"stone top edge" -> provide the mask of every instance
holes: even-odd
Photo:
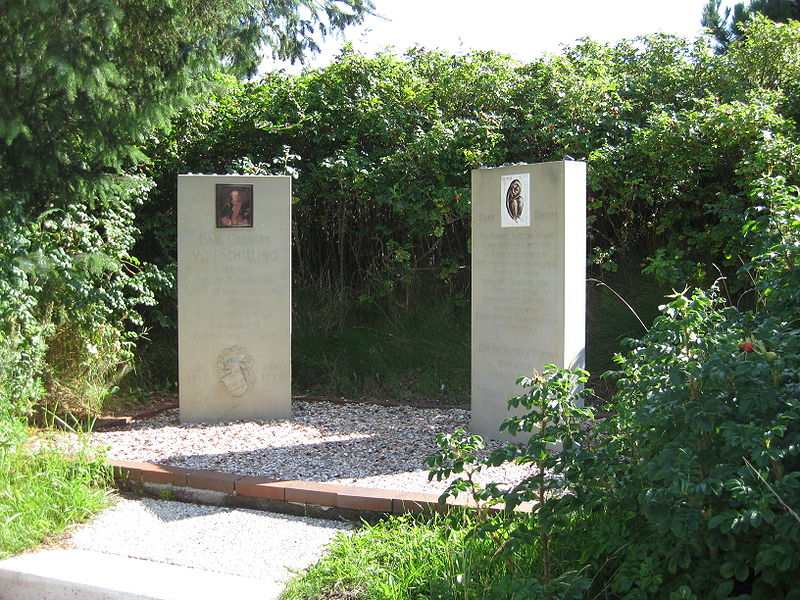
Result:
[[[472,170],[472,172],[481,172],[491,170],[509,169],[509,170],[547,165],[566,164],[581,164],[586,165],[586,161],[574,160],[560,160],[556,161],[550,161],[535,163],[513,163],[494,166],[481,166]]]
[[[178,177],[197,177],[220,178],[241,178],[264,179],[276,179],[280,178],[285,179],[291,179],[291,176],[287,175],[267,175],[245,174],[221,174],[195,173],[190,172],[186,173],[182,173],[178,174]]]

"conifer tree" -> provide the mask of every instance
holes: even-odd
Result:
[[[304,52],[316,50],[319,37],[361,21],[373,8],[370,0],[5,0],[0,21],[0,191],[22,191],[56,203],[67,188],[81,187],[99,173],[115,172],[137,159],[137,140],[163,122],[220,68],[241,76],[255,73],[263,50],[283,59],[301,60]]]
[[[709,0],[704,7],[701,22],[714,37],[721,51],[726,50],[731,43],[742,36],[742,26],[750,20],[754,13],[758,13],[775,22],[786,22],[791,19],[800,19],[800,0],[751,0],[747,6],[743,2],[739,2],[732,7],[727,7],[721,11],[722,0]]]
[[[131,345],[142,322],[140,306],[154,303],[152,289],[171,286],[170,276],[132,257],[136,231],[135,210],[152,184],[136,172],[142,158],[141,143],[202,91],[221,69],[242,77],[255,72],[263,52],[294,61],[315,48],[320,37],[360,21],[373,10],[371,0],[3,0],[0,4],[0,414],[26,411],[32,401],[87,415],[97,408],[131,357]]]

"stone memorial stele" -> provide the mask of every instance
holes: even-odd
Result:
[[[218,422],[222,421],[289,418],[291,414],[291,177],[284,176],[187,175],[178,176],[178,301],[180,418],[182,422]]]
[[[498,433],[501,422],[510,416],[506,399],[524,391],[515,382],[520,377],[541,373],[545,365],[553,364],[559,367],[580,368],[584,367],[585,345],[586,210],[586,167],[584,162],[564,161],[476,170],[472,171],[472,293],[471,408],[473,432],[496,439],[513,440],[512,436]]]

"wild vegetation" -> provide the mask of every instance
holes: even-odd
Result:
[[[796,28],[755,20],[752,39],[721,56],[707,44],[662,35],[604,45],[587,39],[557,54],[523,65],[495,52],[455,56],[418,48],[401,57],[389,53],[371,58],[346,51],[333,65],[294,76],[277,72],[252,83],[220,78],[216,93],[180,115],[169,134],[150,139],[148,173],[158,184],[137,214],[143,232],[136,253],[169,274],[175,265],[174,211],[175,177],[178,172],[230,172],[296,174],[293,191],[294,379],[297,392],[316,389],[341,394],[437,397],[436,389],[451,390],[450,400],[467,396],[468,354],[460,350],[468,345],[470,170],[484,165],[576,159],[589,161],[590,278],[613,287],[649,322],[666,294],[687,284],[708,284],[724,273],[733,302],[750,284],[735,275],[748,248],[737,247],[741,213],[757,202],[751,193],[765,173],[778,173],[796,182]],[[590,284],[588,367],[596,376],[610,367],[621,340],[644,331],[609,289]],[[404,322],[433,322],[427,313],[433,297],[436,317],[455,351],[448,370],[419,349],[428,345],[415,336],[385,335]],[[161,295],[156,318],[174,318],[175,296]],[[396,358],[382,366],[375,357],[390,347]],[[595,387],[607,394],[607,382],[593,380]]]
[[[400,541],[416,544],[400,550],[407,559],[402,581],[384,575],[395,572],[390,553],[370,552],[391,543],[391,535],[374,529],[336,546],[336,568],[324,560],[293,586],[286,597],[425,598],[791,599],[800,597],[795,581],[800,570],[800,378],[800,283],[797,267],[800,250],[800,197],[795,160],[797,136],[796,87],[800,25],[779,26],[757,18],[725,56],[666,39],[612,47],[586,43],[564,53],[569,58],[593,56],[592,83],[604,72],[597,57],[646,54],[659,44],[658,74],[675,73],[663,65],[684,65],[680,73],[702,78],[702,84],[683,96],[676,82],[671,104],[655,103],[638,124],[627,125],[625,135],[588,152],[593,202],[592,244],[606,260],[645,248],[644,272],[676,287],[648,328],[617,357],[617,368],[604,376],[616,380],[616,390],[601,418],[586,427],[593,410],[575,408],[576,395],[587,397],[587,373],[554,369],[520,380],[522,393],[508,402],[526,409],[524,416],[507,419],[504,429],[534,436],[494,453],[483,464],[473,458],[482,439],[459,432],[440,437],[440,451],[427,458],[433,476],[461,475],[446,494],[469,493],[484,507],[475,522],[435,525],[436,536],[454,536],[455,558],[431,571],[414,567],[418,556],[436,556],[434,541],[424,541],[424,523]],[[534,474],[516,487],[498,483],[477,487],[470,476],[478,469],[509,460],[532,464]],[[523,502],[534,503],[531,515],[489,516],[489,507],[502,502],[508,511]],[[358,560],[367,560],[350,573],[345,567]],[[645,63],[637,65],[636,74],[648,73]],[[497,577],[473,577],[473,573],[495,573]],[[666,90],[669,79],[654,88]]]
[[[8,130],[3,227],[4,330],[0,353],[6,409],[38,403],[65,412],[95,414],[128,371],[135,370],[122,386],[147,390],[175,382],[175,175],[180,172],[263,172],[297,174],[294,184],[294,378],[296,391],[456,400],[467,398],[469,287],[469,170],[481,166],[575,158],[589,161],[590,277],[619,291],[648,323],[667,292],[724,275],[733,301],[750,285],[735,274],[747,249],[738,247],[740,215],[757,201],[750,195],[764,174],[781,174],[794,183],[797,104],[795,28],[753,19],[750,38],[719,55],[705,43],[658,36],[604,45],[586,40],[557,54],[523,65],[497,53],[446,54],[417,48],[402,58],[391,54],[369,58],[347,51],[333,65],[294,76],[278,73],[247,83],[226,75],[210,76],[203,100],[186,106],[187,88],[168,106],[159,100],[168,90],[143,90],[142,121],[76,130],[71,123],[103,120],[87,94],[102,96],[108,84],[88,84],[103,72],[100,67],[72,68],[73,75],[41,88],[35,123],[65,123],[58,135],[94,148],[57,159],[53,145],[37,150],[45,133]],[[595,376],[609,369],[622,339],[642,332],[637,320],[606,287],[590,284],[588,367]],[[68,110],[47,95],[71,97],[80,118],[67,117]],[[28,114],[21,97],[9,92],[19,119]],[[129,88],[108,101],[119,109],[132,92]],[[451,339],[452,355],[442,361],[441,338]],[[167,114],[182,103],[187,107],[165,127]],[[26,16],[18,27],[44,36]],[[594,376],[592,384],[606,396],[612,390]],[[103,141],[110,132],[125,145]],[[424,341],[417,332],[438,331]],[[387,351],[400,360],[382,361]],[[146,105],[157,112],[145,120]]]
[[[40,436],[34,443],[20,422],[7,420],[0,422],[0,524],[0,560],[36,546],[74,524],[81,522],[107,506],[111,485],[111,470],[105,462],[104,457],[95,450],[80,445],[72,456],[64,456],[63,450],[50,440]]]
[[[311,570],[307,576],[294,579],[288,585],[282,598],[377,598],[395,600],[414,598],[438,599],[474,596],[490,585],[508,576],[511,571],[500,561],[489,565],[486,559],[494,550],[491,540],[471,536],[469,532],[476,522],[474,516],[467,512],[429,518],[404,516],[379,522],[374,525],[363,524],[358,533],[351,536],[341,535],[335,540],[331,549]],[[532,548],[518,553],[514,560],[518,568],[526,569],[535,565],[536,555]]]
[[[168,126],[170,117],[206,88],[220,70],[242,77],[256,70],[264,46],[283,58],[300,58],[304,51],[315,46],[320,32],[336,30],[360,20],[373,7],[368,0],[338,0],[252,3],[239,0],[205,3],[200,11],[191,2],[51,0],[31,4],[20,0],[6,4],[0,29],[0,201],[0,410],[27,413],[34,403],[64,412],[95,413],[131,363],[133,344],[146,328],[140,310],[155,302],[155,293],[172,287],[172,274],[135,256],[137,210],[153,183],[140,173],[143,141],[154,131]]]
[[[170,272],[140,261],[132,252],[137,238],[136,212],[153,183],[140,173],[142,142],[153,130],[167,126],[176,109],[187,106],[220,70],[244,76],[255,71],[265,46],[282,58],[300,58],[324,34],[361,20],[372,7],[369,0],[300,0],[290,3],[268,1],[178,2],[111,0],[4,1],[0,23],[0,523],[0,557],[37,544],[41,538],[91,514],[103,505],[108,474],[93,458],[79,454],[66,458],[53,449],[32,446],[21,420],[35,416],[38,423],[76,423],[78,418],[95,415],[133,363],[135,342],[147,329],[140,310],[155,302],[155,292],[172,287]]]
[[[175,380],[163,356],[174,355],[175,174],[187,171],[294,174],[295,382],[303,390],[457,399],[466,395],[469,299],[469,170],[485,165],[577,159],[589,162],[589,255],[592,280],[617,288],[639,311],[643,327],[601,286],[590,297],[588,367],[610,401],[606,417],[587,429],[572,402],[587,374],[553,369],[521,381],[526,388],[512,403],[531,409],[525,417],[507,421],[508,430],[540,433],[490,456],[491,464],[517,459],[534,464],[534,476],[517,487],[472,485],[472,450],[482,440],[454,432],[428,460],[435,474],[463,473],[450,493],[472,493],[481,504],[534,502],[531,516],[504,514],[427,523],[391,522],[342,543],[294,589],[294,597],[358,597],[788,599],[800,597],[795,585],[800,559],[800,405],[798,130],[800,119],[800,25],[752,16],[725,50],[661,35],[604,45],[588,40],[525,65],[495,52],[454,55],[417,48],[401,57],[388,53],[370,59],[347,50],[333,65],[294,76],[279,72],[249,83],[235,77],[253,71],[257,43],[266,42],[283,55],[297,56],[320,17],[336,29],[361,18],[369,4],[327,2],[307,23],[278,4],[223,3],[198,12],[188,3],[11,3],[0,24],[0,139],[0,419],[4,426],[32,413],[92,415],[131,367],[146,386]],[[11,521],[31,507],[60,506],[64,514],[84,515],[95,500],[74,507],[58,499],[27,501],[26,480],[45,482],[56,464],[31,454],[23,435],[0,438],[0,507]],[[63,462],[63,481],[78,481],[74,499],[103,479],[93,467]],[[1,548],[6,553],[30,544],[27,525]],[[603,380],[623,337],[635,337]],[[441,552],[450,543],[460,551],[452,561]],[[148,327],[152,342],[134,348]]]
[[[725,51],[731,43],[745,34],[745,25],[758,14],[776,22],[786,22],[790,20],[797,20],[800,16],[800,3],[796,0],[750,0],[747,4],[740,2],[722,8],[722,0],[708,0],[703,10],[701,22],[708,32],[713,36],[720,51]]]

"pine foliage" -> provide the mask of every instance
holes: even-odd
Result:
[[[743,36],[743,26],[751,20],[755,14],[759,14],[773,21],[783,23],[800,18],[800,0],[751,0],[746,7],[742,1],[721,11],[722,0],[708,0],[703,9],[701,22],[715,39],[720,50],[724,51],[737,39]]]
[[[145,159],[141,143],[158,128],[167,127],[176,110],[189,104],[221,70],[242,77],[254,72],[264,51],[271,51],[273,56],[295,60],[317,47],[317,38],[357,22],[373,9],[369,0],[5,0],[0,8],[0,229],[4,234],[0,241],[0,374],[9,374],[0,381],[0,416],[41,397],[42,381],[49,401],[64,408],[69,399],[86,398],[81,382],[88,382],[100,397],[126,367],[134,337],[130,329],[141,326],[140,306],[153,303],[153,289],[171,285],[170,276],[138,261],[132,254],[136,233],[134,208],[153,184],[138,172]],[[98,403],[94,400],[79,400],[77,411]]]

